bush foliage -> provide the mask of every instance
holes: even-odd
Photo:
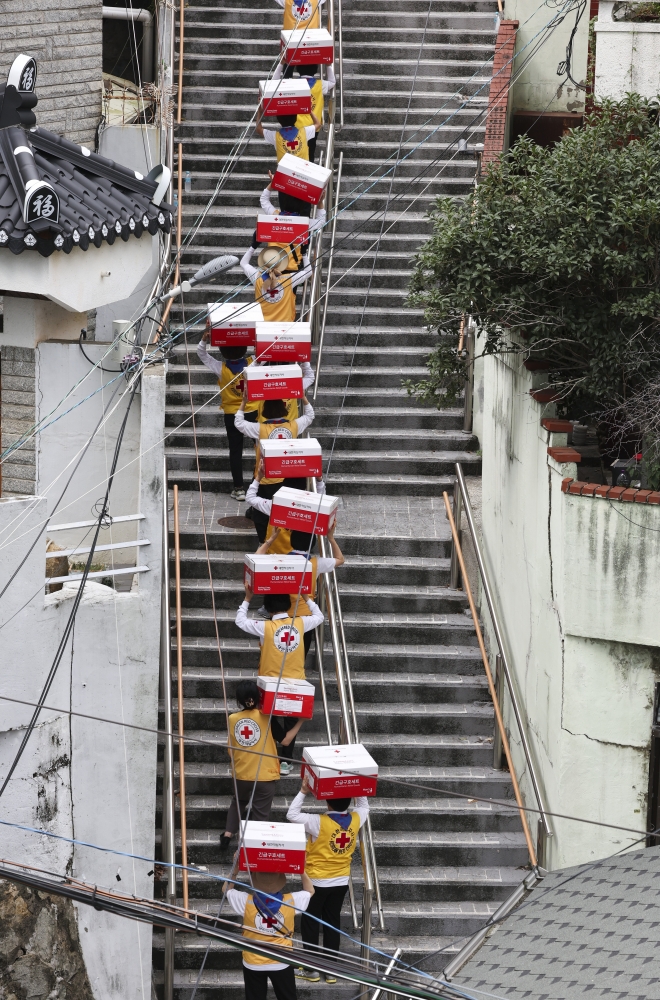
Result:
[[[522,137],[497,164],[490,165],[477,189],[463,201],[439,199],[432,214],[433,235],[416,256],[409,301],[425,308],[426,322],[442,336],[429,361],[429,377],[417,384],[406,383],[411,394],[445,405],[455,399],[465,380],[464,360],[457,356],[456,339],[462,314],[471,314],[485,336],[485,353],[525,350],[525,354],[550,362],[549,381],[582,412],[610,410],[656,383],[660,375],[660,135],[657,103],[631,94],[623,103],[605,102],[553,147],[545,149]]]

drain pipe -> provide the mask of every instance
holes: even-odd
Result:
[[[142,60],[142,83],[153,83],[153,17],[150,11],[140,8],[102,6],[102,18],[108,20],[137,21],[143,23]]]

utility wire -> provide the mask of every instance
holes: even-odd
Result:
[[[4,792],[21,758],[37,722],[61,661],[74,626],[76,617],[82,598],[86,581],[90,571],[101,528],[108,517],[109,500],[121,447],[128,419],[138,386],[137,380],[131,394],[117,440],[109,479],[107,483],[107,487],[98,516],[96,529],[88,557],[66,625],[37,704],[17,752],[0,788],[0,798]]]

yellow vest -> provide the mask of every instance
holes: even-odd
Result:
[[[297,594],[290,594],[291,601],[288,615],[292,615],[297,605],[297,615],[303,616],[310,616],[312,613],[306,601],[301,595],[299,600]],[[312,592],[311,599],[316,602],[317,579],[317,556],[311,556],[310,561],[312,569]],[[289,545],[289,549],[283,551],[285,555],[287,551],[291,551],[290,532],[287,532]]]
[[[306,852],[305,872],[312,879],[328,879],[349,876],[352,856],[357,845],[360,820],[357,812],[352,812],[351,823],[345,832],[327,813],[320,816],[320,833],[315,841],[308,837]]]
[[[314,83],[311,88],[311,111],[315,114],[319,121],[323,121],[324,102],[323,87],[322,80],[318,79]],[[298,114],[296,121],[296,127],[301,128],[314,124],[311,114]],[[304,70],[303,66],[300,70]]]
[[[298,128],[297,135],[291,140],[286,140],[278,129],[275,134],[275,146],[277,159],[278,163],[282,158],[287,153],[309,161],[309,149],[305,128]]]
[[[270,719],[256,708],[249,710],[242,710],[229,716],[229,735],[228,744],[231,750],[233,772],[236,779],[250,781],[274,781],[280,778],[279,762],[276,745],[270,729]],[[249,748],[250,752],[241,752],[243,748]],[[260,757],[260,753],[270,756]]]
[[[235,414],[240,407],[243,397],[244,376],[242,372],[238,376],[223,362],[218,384],[221,390],[221,408],[225,414]],[[259,402],[252,401],[246,403],[245,412],[251,412],[258,408]],[[247,365],[252,364],[252,358],[247,358]]]
[[[288,419],[282,422],[274,424],[267,422],[263,422],[259,424],[260,439],[278,439],[297,438],[298,430],[296,420]],[[266,484],[275,484],[283,482],[284,478],[262,478],[259,483]],[[260,449],[258,443],[255,447],[256,456],[255,471],[255,478],[260,458]]]
[[[283,905],[279,911],[271,918],[264,918],[259,912],[253,901],[253,895],[249,896],[244,913],[242,937],[265,944],[288,948],[293,948],[293,942],[295,911],[293,905],[293,896],[287,893],[283,895],[283,902],[291,905]],[[273,965],[278,959],[259,955],[248,951],[243,951],[242,955],[244,962],[250,965]]]
[[[277,538],[271,546],[269,550],[269,554],[276,555],[288,554],[292,548],[290,538],[290,531],[281,527]],[[273,532],[273,527],[269,521],[266,534],[266,539],[270,538]],[[310,612],[300,610],[299,614],[303,615]]]
[[[265,622],[265,631],[258,672],[260,676],[279,677],[285,651],[287,652],[281,676],[286,678],[305,679],[305,655],[303,638],[304,630],[302,618],[298,617],[294,620],[288,617]]]
[[[261,306],[265,322],[295,322],[296,314],[296,303],[295,292],[291,285],[291,277],[286,274],[274,288],[264,288],[265,283],[260,274],[255,281],[255,299]]]
[[[285,0],[283,18],[283,26],[284,30],[295,30],[307,28],[317,29],[321,27],[320,18],[320,0],[298,0],[298,3],[294,3],[294,0]]]

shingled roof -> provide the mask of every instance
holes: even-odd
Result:
[[[610,1000],[657,1000],[660,996],[660,847],[653,847],[587,865],[550,873],[487,941],[452,982],[481,998],[484,993],[508,1000],[573,1000],[606,997]]]
[[[0,85],[0,249],[7,248],[15,255],[32,248],[45,257],[59,250],[69,253],[76,245],[83,250],[106,242],[112,244],[118,237],[127,242],[131,236],[138,238],[146,231],[153,235],[159,230],[169,231],[172,223],[171,205],[161,202],[169,181],[169,171],[159,165],[146,177],[36,125],[25,129],[23,122],[35,122],[35,116],[21,107],[30,109],[35,105],[36,63],[30,57],[20,56],[14,62],[6,85]]]

